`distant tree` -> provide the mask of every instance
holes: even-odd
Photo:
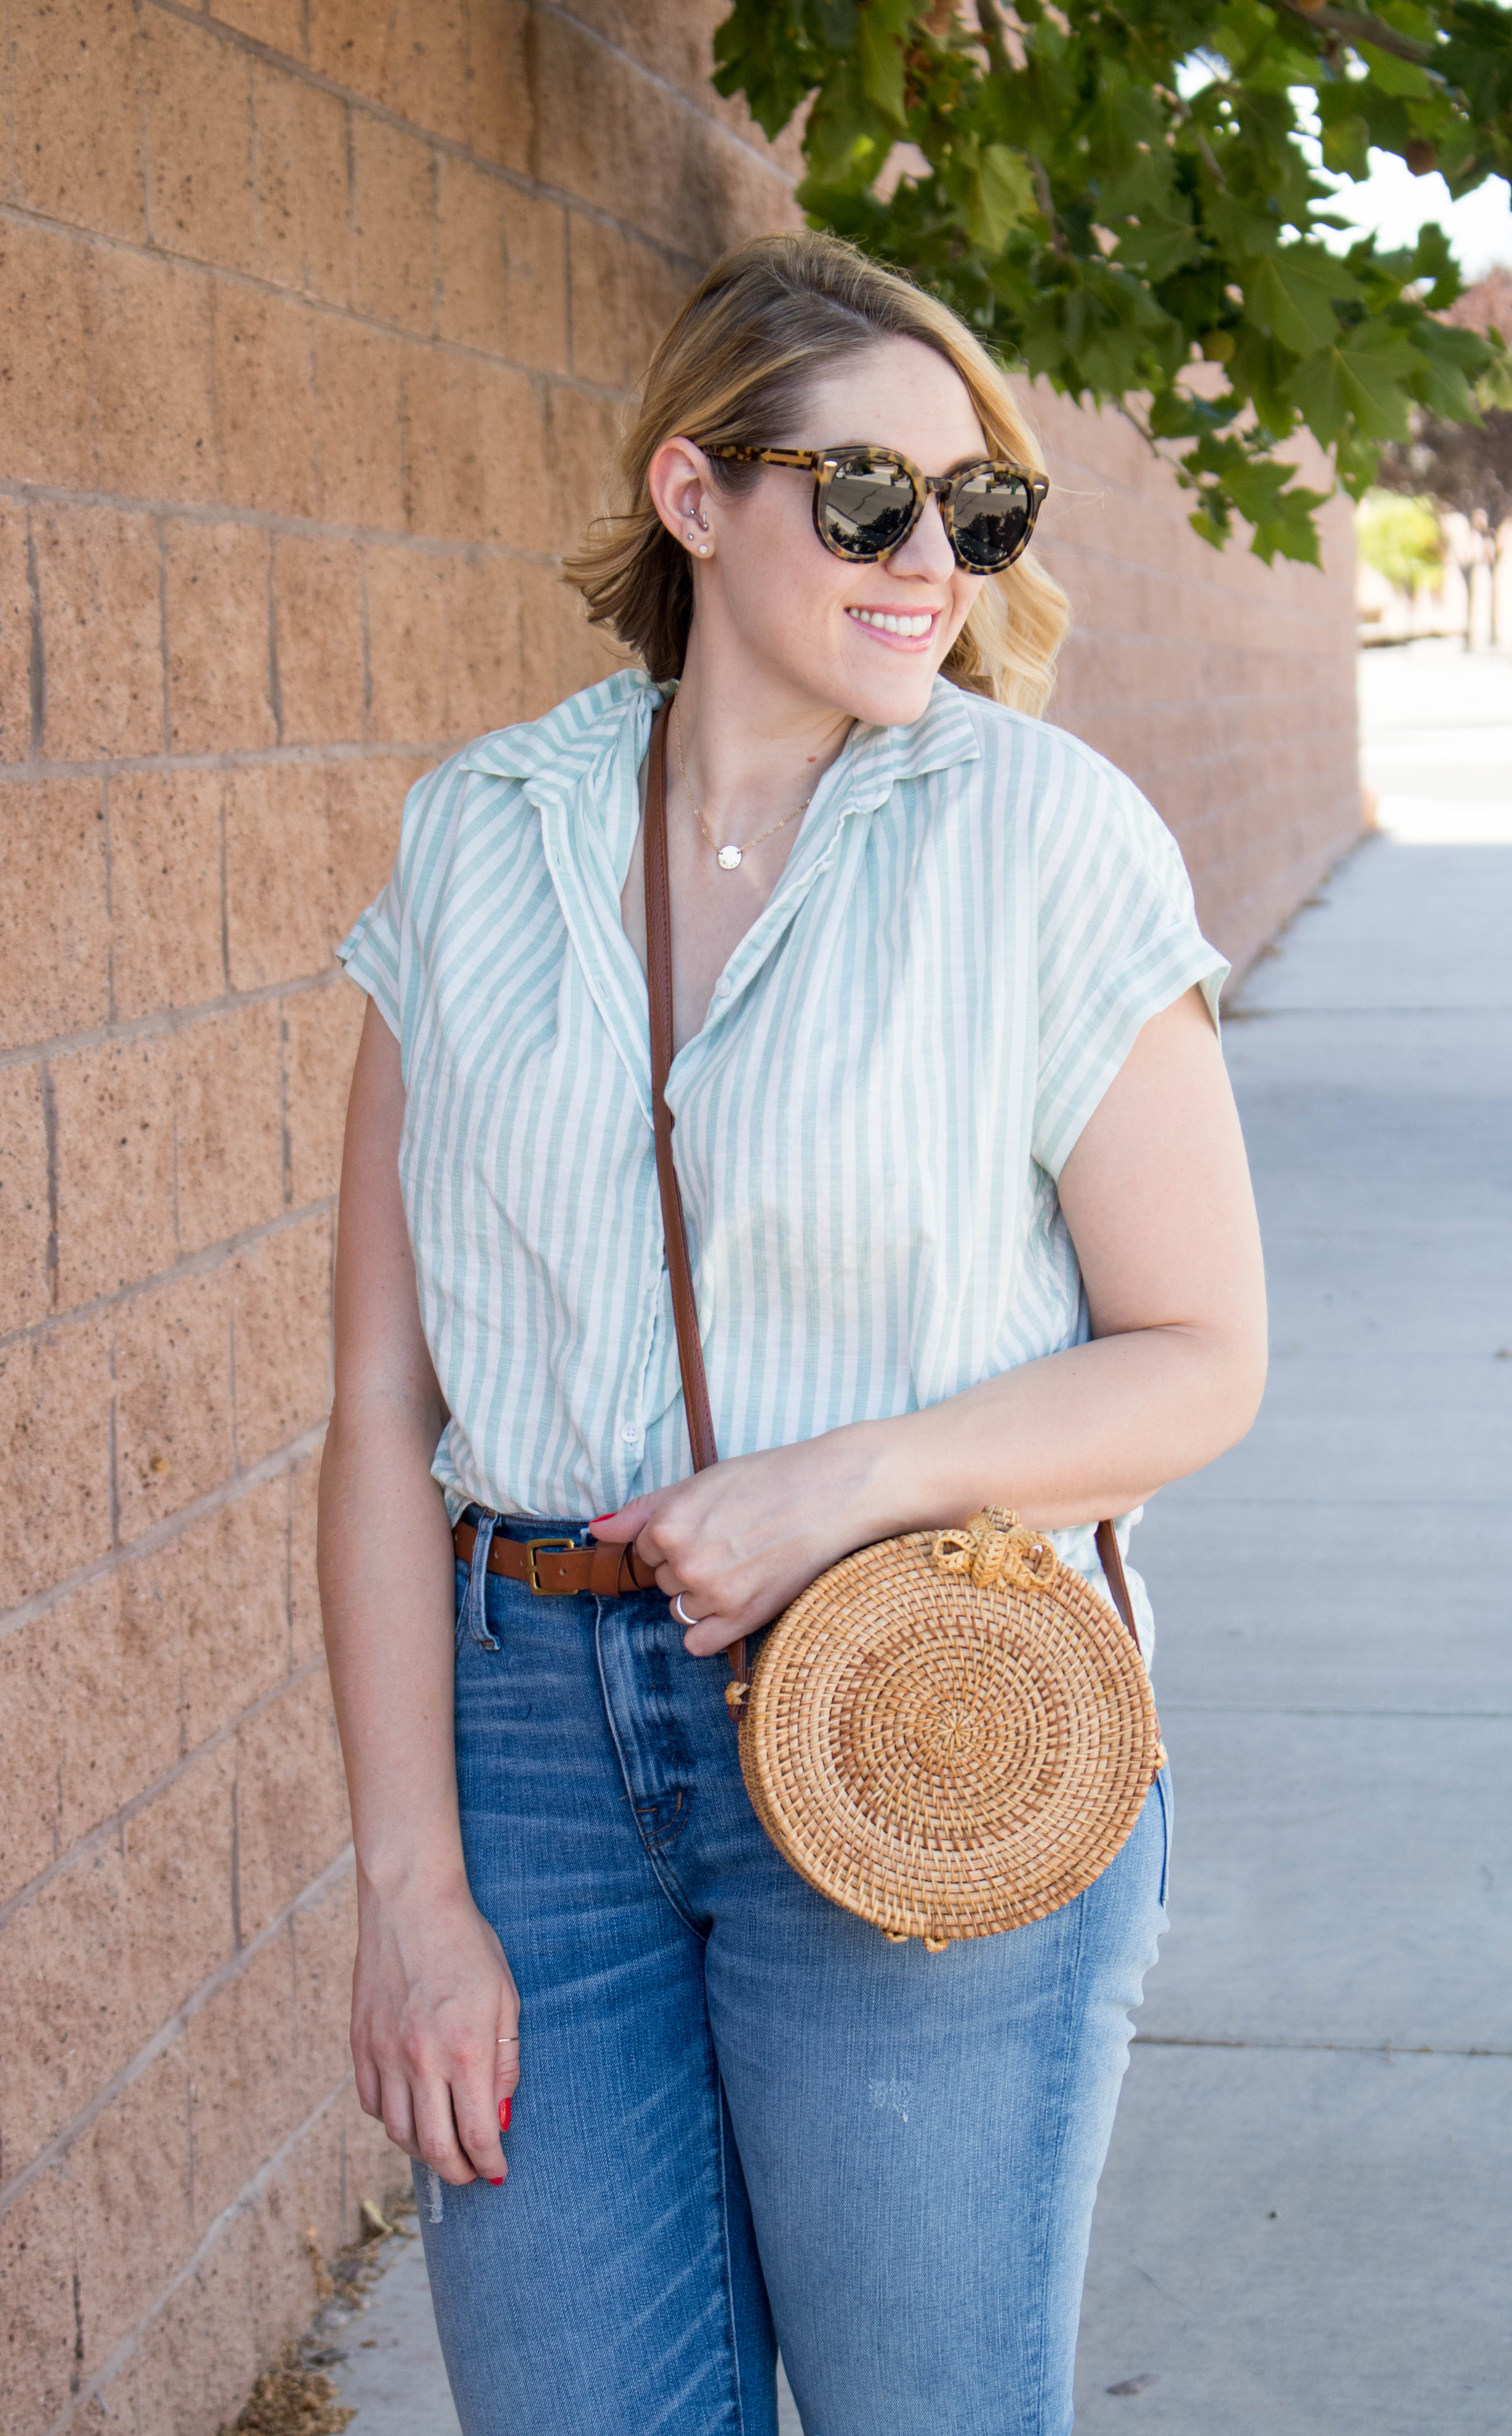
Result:
[[[1436,581],[1442,569],[1444,544],[1436,513],[1426,499],[1399,496],[1380,489],[1371,491],[1361,504],[1355,519],[1359,557],[1396,589],[1414,597],[1420,588]]]
[[[1497,574],[1512,513],[1512,412],[1486,404],[1479,422],[1448,422],[1419,410],[1413,415],[1408,438],[1382,448],[1377,476],[1380,487],[1408,498],[1427,498],[1461,521],[1448,529],[1449,543],[1469,590],[1476,566],[1486,566],[1490,590],[1490,639],[1497,641]],[[1482,333],[1512,334],[1512,275],[1500,269],[1464,293],[1451,310],[1455,325]],[[1467,613],[1466,645],[1472,643],[1470,618]]]
[[[807,173],[797,196],[807,214],[908,270],[957,308],[993,348],[1069,394],[1118,407],[1155,444],[1174,445],[1199,534],[1220,544],[1243,517],[1257,554],[1317,560],[1319,494],[1297,481],[1289,437],[1308,428],[1354,498],[1370,487],[1382,443],[1407,441],[1413,405],[1446,424],[1476,412],[1475,389],[1508,364],[1502,343],[1444,317],[1463,287],[1443,231],[1430,224],[1413,248],[1381,251],[1369,235],[1335,252],[1334,193],[1315,169],[1364,178],[1372,149],[1393,153],[1418,175],[1438,167],[1456,197],[1512,168],[1512,8],[1492,0],[735,0],[715,40],[718,90],[741,94],[770,137],[800,115]]]

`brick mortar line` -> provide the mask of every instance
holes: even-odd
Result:
[[[1203,751],[1148,760],[1142,765],[1148,769],[1205,769],[1223,762],[1253,757],[1254,743],[1238,740]],[[1288,727],[1285,742],[1300,747],[1330,743],[1337,747],[1337,759],[1347,767],[1353,763],[1348,736],[1330,724],[1305,725],[1300,722]],[[1120,717],[1144,718],[1149,715],[1143,705],[1132,704],[1121,709],[1110,707],[1094,715],[1101,721]],[[1231,697],[1227,716],[1236,717],[1258,703],[1263,705],[1268,697]],[[1291,794],[1296,792],[1295,780],[1277,778],[1250,790],[1251,794],[1264,793],[1267,788],[1284,785]],[[1163,707],[1178,714],[1183,705],[1175,705]],[[1163,713],[1157,708],[1154,714],[1157,722]],[[1199,706],[1204,714],[1208,705]]]
[[[187,1031],[214,1016],[231,1014],[251,1007],[322,991],[344,977],[340,964],[334,962],[317,973],[264,984],[244,992],[228,992],[221,997],[182,1008],[165,1008],[41,1042],[24,1043],[0,1052],[0,1070],[92,1048],[117,1045],[134,1040]],[[102,776],[120,773],[91,773]]]
[[[305,1660],[192,1750],[184,1753],[158,1778],[86,1833],[0,1905],[0,1931],[57,1881],[113,1841],[135,1816],[168,1790],[188,1772],[295,1685],[325,1666],[324,1654]],[[252,1949],[236,1945],[233,1958]],[[4,2205],[4,2191],[0,2189],[0,2205]]]
[[[185,2283],[197,2275],[217,2244],[239,2216],[249,2213],[257,2205],[272,2180],[305,2138],[355,2083],[355,2073],[349,2069],[330,2093],[287,2137],[213,2221],[182,2268],[174,2275],[92,2378],[47,2430],[45,2436],[63,2436],[88,2404],[127,2367],[144,2334]]]
[[[1118,567],[1133,566],[1163,584],[1169,583],[1225,600],[1246,608],[1263,607],[1267,615],[1339,627],[1342,633],[1351,613],[1341,607],[1333,612],[1310,606],[1306,600],[1290,601],[1249,598],[1237,587],[1181,569],[1153,566],[1136,552],[1119,552],[1093,539],[1085,539],[1051,530],[1040,536],[1052,549],[1075,555],[1079,560]],[[1326,570],[1309,570],[1326,583],[1335,584],[1343,601],[1349,598],[1343,577],[1330,577]],[[1109,485],[1107,495],[1123,499],[1140,496]],[[1086,501],[1087,507],[1103,507],[1104,498]],[[1237,560],[1243,563],[1249,554],[1241,550]],[[1221,566],[1224,553],[1214,552],[1215,558]],[[1347,647],[1340,641],[1341,656]]]
[[[706,266],[679,246],[549,181],[511,167],[349,87],[230,25],[170,0],[147,0],[163,14],[204,31],[296,82],[320,91],[350,112],[357,113],[530,200],[549,202],[602,227],[611,228],[677,270],[696,275]],[[150,241],[141,242],[17,203],[0,204],[0,218],[8,214],[154,260],[194,264],[276,295],[291,296],[374,328],[416,335],[404,324],[391,322],[205,257],[173,252]],[[763,149],[737,135],[689,96],[613,45],[579,19],[554,9],[563,22],[625,64],[633,75],[667,94],[677,106],[791,194],[795,181]]]
[[[248,1492],[290,1470],[322,1447],[326,1426],[324,1419],[249,1468],[181,1508],[131,1540],[119,1543],[57,1583],[35,1592],[0,1617],[0,1643],[65,1599],[122,1565],[152,1554]]]
[[[431,146],[527,194],[578,202],[578,198],[525,172],[515,171],[454,138],[428,128],[352,87],[341,85],[312,66],[181,0],[147,0],[147,4],[177,21],[213,33],[228,46],[244,51],[301,83],[306,84],[416,140]],[[770,146],[761,149],[727,128],[691,96],[617,46],[570,11],[534,2],[539,14],[549,14],[618,61],[637,78],[666,94],[676,105],[791,189],[792,182],[772,158]],[[682,263],[690,259],[628,223],[613,221]]]
[[[1191,831],[1226,820],[1245,807],[1265,802],[1270,795],[1283,794],[1289,803],[1296,804],[1302,792],[1295,781],[1282,776],[1265,783],[1238,791],[1219,804],[1208,803],[1185,825]],[[1180,758],[1141,763],[1143,779],[1186,774],[1208,774],[1242,766],[1243,755],[1221,751]],[[1317,813],[1359,801],[1358,784],[1342,777],[1338,786],[1315,800]],[[1271,844],[1271,839],[1249,841],[1251,844]],[[1347,760],[1341,757],[1345,770],[1348,768]]]
[[[120,2068],[88,2104],[0,2189],[0,2218],[39,2180],[60,2163],[111,2103],[181,2037],[197,2014],[241,1974],[252,1958],[282,1934],[293,1919],[316,1906],[352,1870],[356,1858],[350,1839],[330,1863],[248,1943],[235,1951],[200,1984],[160,2029]]]
[[[196,524],[220,524],[268,531],[273,536],[343,543],[367,548],[394,548],[432,557],[496,558],[546,570],[561,566],[561,555],[507,543],[420,533],[397,533],[383,528],[348,525],[217,501],[169,501],[92,489],[73,489],[0,478],[0,497],[20,505],[107,509],[116,513]],[[622,403],[627,392],[582,384],[582,392],[616,405]]]
[[[249,53],[281,71],[374,116],[404,133],[418,137],[529,192],[546,191],[545,183],[508,169],[454,138],[444,136],[397,113],[352,87],[340,85],[308,64],[181,0],[147,0],[147,5],[182,23],[211,31],[230,46]],[[570,10],[533,0],[537,13],[553,17],[619,61],[633,74],[661,91],[690,114],[791,187],[791,181],[770,158],[770,146],[764,151],[725,127],[693,96],[612,42]],[[473,69],[469,38],[469,75]]]
[[[733,148],[743,159],[767,172],[791,196],[796,182],[773,158],[773,149],[762,136],[761,148],[725,125],[721,117],[701,107],[699,101],[569,9],[554,5],[554,0],[531,0],[535,14],[565,26],[619,63],[631,73],[668,96],[673,103],[713,132],[718,141]],[[555,195],[559,191],[541,182],[541,191]],[[154,5],[164,5],[164,0],[154,0]]]
[[[1255,884],[1244,888],[1226,909],[1231,915],[1265,907],[1296,877],[1322,863],[1306,894],[1327,880],[1372,834],[1363,824],[1357,790],[1351,788],[1319,805],[1315,819],[1329,822],[1329,832],[1280,864],[1269,864]],[[1246,811],[1256,799],[1248,795],[1196,815],[1175,833],[1179,842],[1210,843],[1210,835],[1225,819]],[[1236,850],[1201,864],[1197,876],[1205,884],[1243,871],[1256,847],[1253,840],[1247,840]],[[1277,921],[1283,929],[1306,901],[1306,896]]]
[[[55,234],[153,264],[181,268],[264,297],[286,301],[310,311],[422,349],[510,372],[536,386],[552,385],[604,399],[618,399],[626,393],[570,370],[528,363],[408,323],[386,320],[301,288],[286,286],[218,259],[125,237],[64,219],[33,206],[0,200],[0,227],[9,222]]]
[[[106,780],[136,774],[171,774],[191,771],[227,772],[250,767],[313,766],[435,756],[442,758],[474,740],[467,735],[456,739],[398,740],[391,742],[270,746],[216,753],[143,755],[82,760],[50,760],[43,758],[0,765],[0,785],[70,779]]]
[[[181,1257],[167,1268],[132,1281],[65,1312],[56,1312],[0,1339],[0,1359],[31,1344],[46,1341],[76,1325],[100,1318],[146,1295],[192,1276],[212,1274],[241,1251],[337,1210],[338,1195],[332,1192]],[[0,1615],[0,1634],[5,1628]]]

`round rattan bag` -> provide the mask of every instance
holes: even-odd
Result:
[[[767,1636],[739,1712],[741,1766],[753,1805],[779,1853],[817,1890],[899,1941],[918,1935],[930,1949],[1027,1924],[1068,1904],[1104,1870],[1130,1834],[1164,1757],[1148,1677],[1130,1633],[1086,1582],[1010,1512],[990,1507],[964,1527],[908,1535],[863,1549],[828,1569],[781,1616]]]

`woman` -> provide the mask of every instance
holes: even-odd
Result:
[[[360,1925],[352,2033],[361,2101],[416,2162],[432,2290],[465,2436],[772,2436],[777,2340],[809,2436],[1062,2436],[1089,2219],[1137,2001],[1162,1920],[1169,1799],[1162,1780],[1118,1858],[1080,1900],[1034,1926],[933,1955],[891,1943],[807,1888],[767,1844],[743,1793],[718,1653],[768,1623],[831,1561],[878,1538],[1011,1503],[1100,1586],[1091,1526],[1213,1457],[1249,1426],[1262,1383],[1263,1291],[1252,1204],[1211,1013],[1225,966],[1200,936],[1174,844],[1130,784],[1039,719],[1066,609],[1023,543],[1044,488],[1003,377],[949,312],[832,239],[791,235],[750,245],[709,273],[659,348],[622,461],[630,513],[569,571],[640,667],[464,750],[412,792],[393,879],[342,948],[370,1000],[351,1094],[337,1290],[338,1390],[322,1482],[322,1586],[356,1840]],[[651,1129],[640,813],[652,718],[674,678],[668,787],[677,1051],[668,1086],[721,1462],[691,1478]]]

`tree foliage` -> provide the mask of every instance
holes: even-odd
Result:
[[[1438,507],[1462,515],[1477,539],[1477,555],[1485,555],[1480,544],[1495,544],[1502,529],[1512,516],[1512,412],[1489,409],[1476,425],[1455,424],[1424,414],[1415,415],[1409,439],[1383,447],[1377,477],[1383,490],[1427,497]]]
[[[1396,588],[1412,595],[1439,580],[1445,549],[1436,516],[1427,499],[1373,490],[1360,505],[1355,522],[1360,558]]]
[[[1078,398],[1118,406],[1175,457],[1198,532],[1216,545],[1243,518],[1257,554],[1317,561],[1316,493],[1298,481],[1284,444],[1305,426],[1331,456],[1339,482],[1357,499],[1370,486],[1382,444],[1406,441],[1415,408],[1447,423],[1474,422],[1482,404],[1512,401],[1502,340],[1439,319],[1462,289],[1447,238],[1432,224],[1412,248],[1384,252],[1366,235],[1338,253],[1321,242],[1334,195],[1316,168],[1363,177],[1371,147],[1399,155],[1416,173],[1438,166],[1455,196],[1512,168],[1512,10],[1490,0],[1382,0],[1373,10],[1303,0],[1014,0],[919,7],[907,0],[738,0],[716,36],[719,90],[740,94],[773,138],[805,107],[803,209],[941,293],[997,352]]]

